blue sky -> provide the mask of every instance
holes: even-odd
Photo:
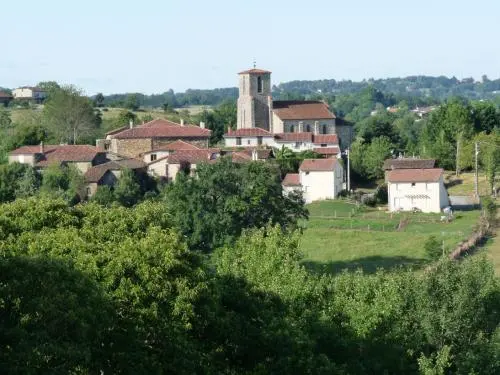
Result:
[[[305,79],[353,79],[393,77],[421,74],[479,78],[486,73],[491,79],[500,77],[500,1],[496,0],[424,0],[408,2],[387,0],[323,0],[315,1],[215,0],[211,1],[173,0],[99,0],[72,1],[64,0],[24,0],[1,2],[0,17],[5,34],[0,45],[0,86],[15,87],[50,80],[77,85],[89,94],[128,92],[159,93],[171,88],[178,92],[190,88],[211,88],[237,86],[237,72],[250,67],[255,58],[259,67],[271,70],[273,83]]]

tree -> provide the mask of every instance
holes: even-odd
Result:
[[[44,122],[57,138],[60,142],[64,142],[76,144],[82,136],[87,135],[96,130],[97,126],[93,106],[89,99],[82,95],[81,91],[73,86],[65,86],[60,89],[54,90],[47,100],[44,107],[43,114]]]
[[[44,170],[43,175],[41,188],[41,192],[42,192],[51,196],[56,197],[62,198],[68,189],[70,184],[70,180],[69,175],[66,168],[57,164],[51,164]]]
[[[129,94],[126,99],[124,106],[128,109],[132,111],[136,111],[140,106],[139,99],[137,94]]]
[[[12,122],[10,114],[11,113],[5,110],[0,110],[0,130],[3,129],[5,129],[11,126]]]
[[[117,201],[121,204],[126,207],[130,207],[136,204],[140,200],[141,196],[141,188],[138,182],[134,172],[130,169],[125,169],[122,173],[115,187],[114,193]]]
[[[16,198],[27,198],[35,195],[40,187],[40,177],[32,167],[27,167],[23,175],[18,182],[18,186],[15,192]]]
[[[244,229],[264,226],[268,223],[280,224],[284,228],[292,228],[296,226],[299,218],[307,217],[307,211],[304,207],[304,202],[300,194],[283,195],[279,173],[276,167],[265,163],[253,162],[245,164],[233,164],[230,159],[223,158],[216,163],[197,165],[196,173],[194,177],[179,175],[175,182],[167,187],[165,193],[165,200],[177,225],[185,236],[191,248],[200,250],[209,251],[232,241],[239,236]]]
[[[391,156],[393,147],[394,147],[389,138],[382,136],[372,140],[372,143],[367,147],[366,154],[364,158],[364,164],[367,177],[373,179],[382,178],[384,175],[383,164],[385,160]]]
[[[13,163],[11,164],[0,165],[0,203],[12,201],[16,198],[16,191],[19,187],[19,183],[23,177],[26,171],[29,167],[27,165],[18,163]]]
[[[37,84],[37,87],[45,91],[46,91],[49,96],[54,92],[60,89],[61,89],[61,87],[57,82],[53,81],[42,81]]]
[[[434,236],[430,236],[426,241],[424,245],[424,248],[429,258],[433,260],[436,260],[443,256],[443,251],[441,242]]]
[[[97,93],[94,99],[95,106],[100,108],[104,106],[104,101],[105,99],[103,94],[99,92],[100,93]]]
[[[114,202],[116,201],[113,190],[110,186],[104,185],[100,185],[97,189],[95,193],[92,197],[91,199],[92,201],[104,206],[109,206]]]

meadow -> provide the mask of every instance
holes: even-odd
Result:
[[[406,213],[390,213],[381,210],[363,207],[344,201],[335,200],[313,203],[308,206],[310,213],[309,220],[303,223],[305,228],[300,244],[304,257],[304,265],[310,269],[336,273],[345,269],[352,270],[360,268],[367,273],[373,273],[379,268],[390,269],[401,266],[407,266],[417,269],[430,261],[424,249],[424,243],[432,235],[436,236],[443,244],[445,252],[450,252],[456,245],[469,236],[477,222],[480,214],[479,210],[455,212],[454,219],[450,222],[440,222],[440,214]]]

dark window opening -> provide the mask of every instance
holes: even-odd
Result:
[[[306,132],[311,132],[311,127],[308,123],[306,126]]]
[[[258,93],[262,93],[263,90],[263,86],[262,77],[258,76],[260,77],[257,77],[257,91]]]
[[[236,140],[236,145],[241,145],[242,143],[242,141],[240,137],[237,137]]]
[[[411,185],[413,188],[416,184],[417,183],[411,183]]]
[[[262,136],[258,136],[257,139],[257,143],[258,145],[262,145],[263,141],[263,137]]]
[[[322,127],[322,134],[327,134],[327,127],[328,126],[324,125]]]
[[[322,144],[319,146],[323,147],[327,147],[327,144]]]
[[[294,129],[295,131],[294,126],[295,125],[291,125],[290,128],[290,133],[294,133]]]
[[[157,155],[155,154],[151,154],[150,156],[150,160],[151,162],[157,160]]]

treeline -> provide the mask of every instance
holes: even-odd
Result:
[[[334,79],[316,80],[300,80],[283,83],[273,86],[273,96],[277,99],[313,99],[317,97],[326,97],[357,94],[370,87],[393,96],[397,101],[406,100],[417,103],[439,102],[453,96],[459,96],[469,99],[493,99],[498,97],[500,89],[500,79],[490,80],[487,76],[483,76],[481,81],[476,81],[472,78],[458,79],[454,77],[450,78],[443,76],[436,77],[426,76],[410,76],[401,78],[370,79],[357,82],[349,80],[338,81]],[[166,104],[173,108],[197,105],[214,106],[226,100],[236,100],[238,96],[238,91],[237,87],[207,90],[189,89],[184,92],[175,92],[171,89],[161,94],[146,95],[139,93],[129,93],[108,95],[104,96],[104,105],[114,107],[123,107],[129,95],[136,95],[141,106],[145,107],[160,108]]]

